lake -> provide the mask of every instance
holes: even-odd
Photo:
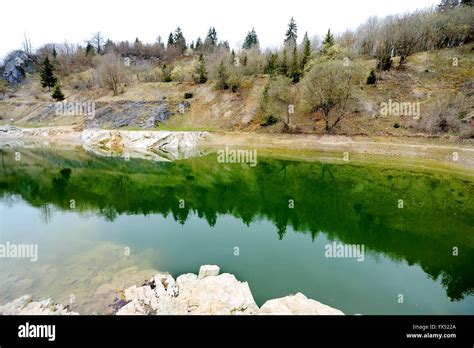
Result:
[[[0,193],[1,243],[38,244],[38,259],[0,258],[0,304],[26,294],[70,304],[72,309],[81,313],[110,313],[118,291],[129,285],[140,283],[158,271],[170,272],[174,277],[184,273],[197,273],[201,264],[216,264],[242,281],[247,281],[258,305],[262,305],[266,300],[299,292],[349,314],[474,314],[474,180],[472,175],[456,174],[441,170],[315,159],[310,161],[259,155],[257,165],[218,163],[216,153],[210,152],[202,156],[170,162],[158,162],[117,157],[101,157],[77,148],[1,148]],[[363,258],[327,256],[328,248],[350,245],[363,246]],[[20,161],[15,160],[15,151],[21,152]]]

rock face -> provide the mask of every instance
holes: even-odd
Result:
[[[5,60],[5,66],[3,74],[3,78],[13,85],[17,85],[21,83],[27,72],[29,73],[33,71],[33,67],[32,62],[30,58],[26,52],[19,50],[17,50],[10,53]]]
[[[173,115],[166,100],[158,100],[156,101],[121,101],[111,104],[96,103],[96,107],[95,116],[86,120],[86,128],[110,128],[114,129],[118,128],[127,127],[142,128],[147,129],[154,128],[162,122],[168,119]]]
[[[48,299],[41,301],[36,302],[32,301],[32,297],[28,295],[25,295],[3,306],[0,306],[0,315],[78,315],[78,313],[69,311],[67,307],[61,304],[57,304],[53,303],[51,299]]]
[[[339,310],[330,307],[312,299],[309,299],[301,293],[297,293],[296,295],[292,295],[277,299],[273,299],[266,302],[260,309],[260,314],[281,315],[344,315],[344,313]]]

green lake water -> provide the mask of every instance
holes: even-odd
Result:
[[[0,161],[0,243],[38,244],[38,262],[25,259],[0,258],[0,305],[27,293],[39,298],[51,297],[58,302],[71,302],[71,308],[82,313],[111,313],[109,305],[123,287],[139,283],[157,271],[168,271],[174,276],[190,272],[197,273],[201,264],[216,264],[242,281],[247,281],[258,305],[262,305],[266,300],[299,292],[349,314],[474,314],[474,181],[472,177],[425,169],[405,169],[371,164],[308,162],[259,156],[257,166],[218,163],[216,153],[171,163],[97,156],[78,149],[24,148],[20,150],[3,148]],[[364,245],[364,259],[326,257],[326,246],[334,244]],[[15,161],[15,151],[21,151],[21,161]]]

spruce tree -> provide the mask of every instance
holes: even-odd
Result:
[[[271,53],[267,58],[267,64],[265,69],[265,73],[268,74],[273,77],[276,73],[278,68],[278,55],[273,53]]]
[[[301,75],[299,62],[298,59],[298,54],[296,46],[293,48],[292,59],[290,69],[290,76],[292,79],[293,83],[298,83]]]
[[[57,101],[61,101],[64,100],[65,97],[58,83],[54,87],[53,92],[51,96]]]
[[[252,28],[252,30],[248,32],[247,36],[246,37],[242,46],[243,49],[246,49],[259,48],[259,42],[258,37],[256,33],[254,28]]]
[[[216,46],[218,42],[216,29],[212,27],[210,28],[209,29],[208,34],[205,40],[205,44],[212,46]]]
[[[186,51],[186,47],[187,47],[185,38],[180,27],[178,27],[175,32],[174,37],[174,43],[178,49],[181,54],[182,54]]]
[[[46,57],[43,62],[40,71],[41,84],[43,88],[48,86],[48,91],[51,91],[51,87],[54,87],[57,82],[57,79],[54,74],[54,68],[50,62],[48,57]]]
[[[329,28],[328,31],[323,42],[323,53],[327,53],[329,49],[330,48],[334,45],[335,41],[334,37]]]
[[[167,45],[168,47],[173,45],[175,44],[174,37],[173,33],[170,33],[168,39]]]
[[[285,76],[287,76],[289,68],[288,67],[287,49],[285,48],[283,48],[281,61],[280,64],[280,73]]]
[[[198,83],[203,84],[201,83],[205,83],[208,79],[207,76],[207,72],[206,68],[205,61],[203,54],[200,54],[197,67],[196,68],[196,72],[198,75]]]
[[[307,63],[310,61],[312,52],[311,45],[311,44],[306,31],[303,41],[303,56],[301,62],[301,70],[304,71],[304,69]]]
[[[223,58],[219,64],[218,71],[217,88],[223,90],[228,89],[228,80],[229,76],[227,72],[224,62]]]
[[[289,23],[287,31],[285,35],[285,39],[284,41],[285,45],[289,47],[293,47],[296,46],[297,38],[297,25],[293,17],[291,17],[290,23]]]
[[[203,44],[201,39],[199,36],[196,42],[195,49],[198,50],[202,47]]]
[[[86,46],[86,55],[91,56],[89,55],[94,55],[95,53],[93,45],[89,42],[88,42]]]

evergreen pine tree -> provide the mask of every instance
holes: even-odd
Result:
[[[310,61],[312,52],[311,45],[311,44],[306,31],[303,41],[303,56],[301,62],[301,70],[304,71],[304,69],[307,63]]]
[[[168,47],[173,45],[175,44],[174,37],[173,33],[170,33],[168,39],[167,45]]]
[[[246,37],[242,46],[243,49],[246,49],[259,48],[259,42],[258,37],[256,33],[254,28],[252,28],[252,30],[248,32],[247,36]]]
[[[64,100],[65,97],[58,83],[54,87],[53,92],[51,96],[57,101],[61,101]]]
[[[293,17],[291,17],[290,23],[289,23],[287,31],[285,35],[285,39],[284,41],[285,45],[289,47],[293,47],[296,46],[297,38],[297,25]]]
[[[323,53],[327,53],[329,49],[330,48],[334,45],[335,41],[334,37],[329,28],[328,31],[323,42]]]
[[[288,67],[287,49],[285,48],[283,48],[281,61],[280,64],[280,73],[285,76],[287,76],[289,68]]]
[[[54,74],[54,68],[50,62],[48,57],[46,57],[43,62],[41,67],[40,72],[41,83],[42,87],[48,87],[48,91],[51,91],[51,87],[54,87],[57,82],[57,79]]]
[[[265,73],[268,74],[273,77],[276,73],[278,69],[278,56],[279,55],[272,53],[267,57],[267,64],[265,69]]]
[[[54,59],[58,58],[57,57],[57,52],[55,46],[56,45],[53,45],[53,49],[52,54]]]
[[[290,69],[290,76],[292,79],[293,83],[298,83],[300,79],[301,74],[300,69],[300,65],[298,59],[298,52],[296,46],[293,48],[292,59]]]
[[[198,50],[202,47],[203,44],[201,39],[199,36],[196,42],[195,49]]]
[[[178,27],[175,32],[174,37],[174,43],[178,49],[181,54],[182,54],[186,51],[186,47],[187,47],[185,38],[180,27]]]
[[[207,72],[206,68],[205,61],[203,54],[200,54],[198,62],[196,69],[196,73],[198,74],[198,83],[200,83],[201,84],[206,82],[208,78],[207,77]]]
[[[94,55],[95,53],[93,45],[89,42],[88,42],[86,46],[86,55]]]
[[[223,58],[219,64],[218,71],[217,88],[223,90],[228,89],[228,80],[229,76],[227,72],[224,62]]]
[[[217,46],[218,41],[217,37],[217,33],[215,28],[211,27],[212,28],[209,28],[208,34],[205,40],[205,44],[212,46]]]

